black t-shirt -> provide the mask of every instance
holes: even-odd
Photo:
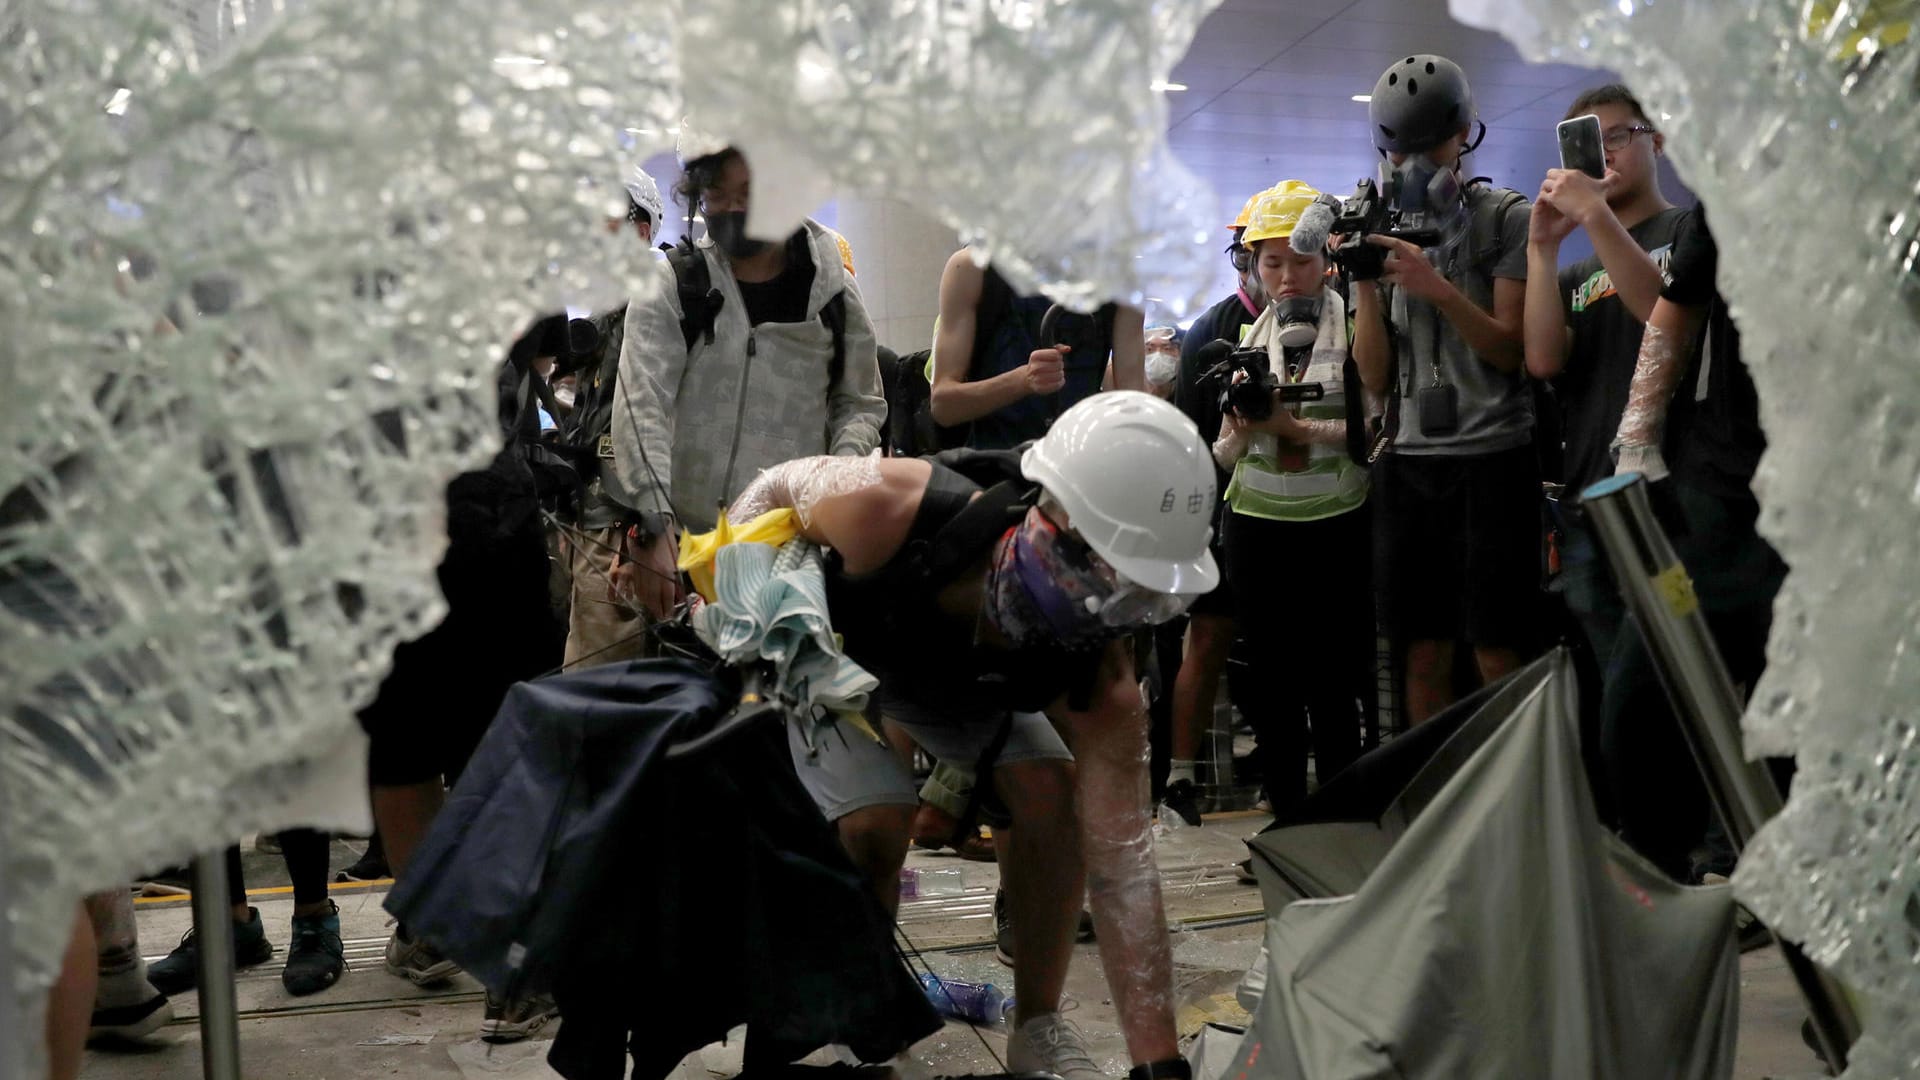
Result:
[[[786,265],[779,275],[765,282],[751,283],[736,279],[750,324],[756,326],[765,323],[800,323],[808,320],[808,303],[813,284],[814,270],[807,230],[801,229],[793,234],[787,243]]]
[[[1672,475],[1681,483],[1724,496],[1751,498],[1750,484],[1767,442],[1761,426],[1757,391],[1740,355],[1739,334],[1717,289],[1717,247],[1701,211],[1696,226],[1677,239],[1663,297],[1675,303],[1708,309],[1708,319],[1695,348],[1687,374],[1677,389],[1669,413],[1665,453]]]
[[[1596,254],[1560,270],[1559,287],[1571,341],[1564,369],[1552,384],[1563,413],[1565,448],[1563,478],[1569,489],[1578,493],[1614,471],[1610,448],[1626,406],[1644,327],[1618,296],[1610,276]],[[1678,237],[1692,232],[1693,211],[1675,206],[1663,211],[1628,230],[1637,244],[1666,273]]]

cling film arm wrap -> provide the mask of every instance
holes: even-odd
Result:
[[[813,510],[823,499],[855,492],[881,483],[880,460],[873,456],[851,457],[817,456],[790,460],[762,471],[738,496],[728,511],[729,520],[743,524],[771,510],[792,507],[803,528],[813,525]]]
[[[1167,1060],[1177,1054],[1171,955],[1153,841],[1149,808],[1147,714],[1126,650],[1111,647],[1101,666],[1101,679],[1087,713],[1057,710],[1068,731],[1076,761],[1076,806],[1087,873],[1089,904],[1101,945],[1100,957],[1133,1063]]]

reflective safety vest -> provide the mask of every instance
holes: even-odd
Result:
[[[1224,498],[1234,512],[1277,521],[1313,521],[1349,512],[1364,504],[1369,486],[1368,473],[1349,456],[1346,442],[1309,445],[1303,465],[1296,450],[1283,464],[1279,440],[1273,435],[1254,434],[1246,453],[1236,464]],[[1291,406],[1300,419],[1347,421],[1343,368],[1348,357],[1347,319],[1342,299],[1329,288],[1324,294],[1319,333],[1304,370],[1289,378],[1272,305],[1248,328],[1245,347],[1266,347],[1271,369],[1284,381],[1320,383],[1326,392],[1321,400]]]

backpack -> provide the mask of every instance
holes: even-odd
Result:
[[[725,296],[713,285],[705,256],[689,238],[684,237],[665,254],[674,275],[682,313],[680,324],[686,348],[690,351],[702,337],[710,344],[714,341],[717,318],[724,304]],[[832,354],[829,370],[829,387],[838,385],[844,373],[846,356],[846,302],[844,289],[830,298],[818,315],[832,336]]]

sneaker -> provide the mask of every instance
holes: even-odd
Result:
[[[256,836],[253,848],[256,853],[274,855],[280,855],[284,853],[277,833],[262,833]]]
[[[996,889],[993,912],[995,927],[995,956],[999,962],[1010,968],[1015,966],[1014,945],[1010,919],[1003,889]],[[1075,941],[1089,944],[1097,939],[1091,913],[1083,908],[1077,919]]]
[[[994,900],[993,913],[995,929],[995,956],[998,961],[1009,968],[1014,966],[1014,944],[1009,913],[1003,888],[996,889]]]
[[[140,1003],[112,1008],[97,1008],[93,1010],[87,1042],[130,1042],[139,1040],[171,1022],[175,1015],[168,998],[163,994],[156,993],[153,997]]]
[[[1171,811],[1179,816],[1186,825],[1197,827],[1203,824],[1194,782],[1183,779],[1169,783],[1162,801],[1162,812]]]
[[[297,996],[313,994],[334,984],[345,970],[344,951],[341,937],[337,905],[328,900],[328,913],[311,916],[294,916],[292,920],[292,934],[282,978],[283,984],[290,994]]]
[[[1065,1080],[1104,1080],[1105,1075],[1092,1058],[1084,1037],[1076,1025],[1054,1012],[1030,1019],[1019,1027],[1008,1041],[1007,1070],[1019,1074],[1048,1073]]]
[[[480,1031],[483,1040],[492,1043],[514,1042],[530,1037],[550,1021],[558,1017],[560,1011],[551,996],[543,994],[514,999],[503,999],[489,991],[486,996],[486,1008]]]
[[[188,930],[178,946],[164,958],[148,967],[148,979],[162,994],[170,996],[192,990],[197,986],[199,942],[196,930]],[[234,966],[236,970],[255,966],[270,960],[274,951],[272,944],[267,940],[257,908],[249,908],[249,922],[234,924]]]
[[[351,865],[337,872],[335,878],[336,882],[369,882],[392,877],[388,862],[376,841]]]
[[[397,927],[386,946],[384,961],[386,970],[392,974],[404,978],[418,986],[427,987],[444,983],[460,972],[460,967],[423,941],[406,939],[401,928]]]
[[[1259,881],[1252,868],[1252,861],[1250,857],[1235,864],[1237,878],[1241,883],[1258,885]]]

